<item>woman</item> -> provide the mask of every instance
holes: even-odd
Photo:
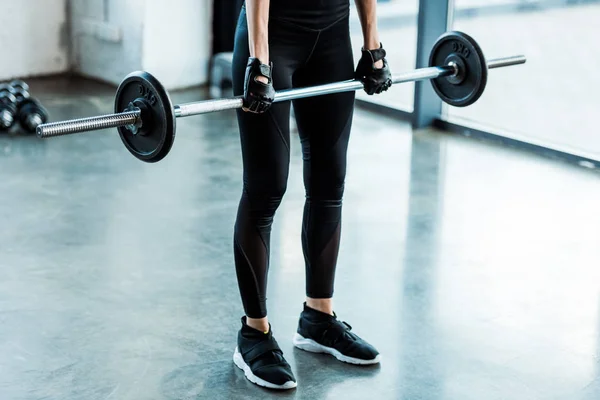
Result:
[[[391,87],[391,76],[376,29],[376,0],[355,0],[361,21],[364,39],[362,57],[355,71],[349,31],[350,0],[246,0],[240,15],[236,32],[233,65],[233,87],[235,95],[243,95],[245,107],[237,112],[243,159],[243,189],[234,232],[234,254],[239,288],[245,312],[234,355],[234,363],[243,370],[250,381],[266,387],[284,389],[296,387],[296,380],[274,337],[267,319],[266,294],[271,223],[286,189],[289,165],[289,133],[290,101],[272,104],[275,91],[296,87],[311,86],[356,78],[361,80],[368,94],[380,93]],[[351,331],[349,325],[336,319],[332,304],[335,272],[340,238],[342,200],[346,168],[346,157],[354,106],[354,91],[337,94],[294,100],[293,105],[303,152],[306,199],[303,218],[302,243],[306,267],[306,300],[293,341],[296,347],[313,352],[327,352],[342,361],[358,364],[373,364],[379,362],[379,355],[376,349]]]

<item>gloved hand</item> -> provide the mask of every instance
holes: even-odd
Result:
[[[246,68],[244,92],[243,101],[244,99],[243,110],[255,113],[263,113],[268,110],[273,102],[275,94],[272,81],[272,72],[273,64],[268,65],[262,64],[258,58],[250,57]],[[268,80],[268,83],[261,82],[257,78],[261,76]]]
[[[379,49],[369,50],[362,49],[362,56],[357,66],[355,74],[355,78],[363,83],[365,92],[370,95],[377,93],[378,94],[389,89],[392,85],[391,74],[386,58],[385,60],[386,52],[381,44]],[[381,60],[383,63],[383,68],[376,68],[375,63]]]

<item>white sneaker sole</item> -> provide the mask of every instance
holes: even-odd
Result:
[[[368,360],[360,359],[347,356],[344,355],[334,348],[324,346],[311,339],[304,338],[304,337],[296,332],[293,338],[293,343],[297,348],[314,353],[326,353],[332,355],[340,361],[358,365],[370,365],[379,363],[381,359],[381,355],[378,354],[374,359]]]
[[[252,371],[248,365],[244,361],[242,356],[237,347],[236,346],[234,353],[233,360],[235,365],[242,370],[243,370],[245,375],[248,380],[260,386],[272,389],[291,389],[297,387],[297,382],[289,381],[281,385],[274,384],[266,381],[254,375]]]

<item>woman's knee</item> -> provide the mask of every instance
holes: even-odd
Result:
[[[306,193],[312,200],[320,200],[318,199],[329,201],[341,200],[343,198],[345,187],[345,169],[332,168],[330,169],[317,174],[313,173],[306,185]]]
[[[319,202],[328,204],[332,206],[341,204],[344,194],[344,186],[342,183],[341,185],[321,186],[317,186],[306,190],[306,194],[308,199],[310,199],[312,203]]]
[[[287,190],[287,178],[280,177],[282,178],[271,180],[262,180],[259,182],[250,183],[246,182],[244,186],[244,193],[251,205],[252,209],[261,214],[266,215],[271,215],[275,213],[281,202]]]

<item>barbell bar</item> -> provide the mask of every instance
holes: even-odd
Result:
[[[77,119],[40,125],[37,129],[37,135],[42,138],[86,132],[130,125],[134,125],[141,116],[141,110],[130,111],[87,118]],[[362,82],[355,80],[344,81],[302,88],[284,90],[275,92],[274,103],[316,96],[332,94],[349,91],[355,91],[363,88]],[[243,100],[241,96],[232,98],[208,100],[186,103],[174,106],[174,115],[178,118],[228,110],[242,108]],[[418,69],[400,74],[392,74],[392,84],[404,83],[437,78],[455,74],[456,66],[438,66]],[[525,63],[527,59],[523,56],[511,56],[489,60],[487,64],[488,69],[500,68]]]
[[[338,82],[302,88],[284,90],[276,92],[274,102],[288,101],[303,98],[332,94],[343,92],[360,90],[364,87],[361,81],[354,80]],[[208,100],[177,105],[174,107],[175,117],[184,117],[232,109],[237,109],[242,108],[243,102],[241,97],[228,99]],[[455,74],[457,69],[455,65],[443,66],[423,68],[408,72],[392,75],[392,84],[397,84],[438,78]],[[521,64],[526,62],[525,56],[510,56],[512,57],[499,58],[490,60],[487,64],[487,68],[491,69]]]
[[[139,71],[128,75],[119,86],[115,100],[115,114],[50,123],[39,125],[36,132],[38,137],[47,138],[117,127],[122,140],[130,152],[142,161],[151,162],[158,162],[170,152],[175,136],[175,119],[178,118],[242,108],[243,100],[241,96],[224,99],[207,100],[182,104],[173,106],[166,90],[155,77],[147,72]],[[444,34],[437,40],[432,49],[429,62],[430,66],[412,71],[393,75],[391,83],[396,84],[426,80],[431,80],[434,89],[443,101],[453,106],[464,107],[473,104],[483,94],[487,81],[487,70],[526,63],[526,57],[521,55],[486,60],[481,49],[474,39],[462,32],[452,31]],[[274,103],[304,98],[360,90],[365,86],[358,80],[349,80],[308,87],[282,90],[275,93]]]

